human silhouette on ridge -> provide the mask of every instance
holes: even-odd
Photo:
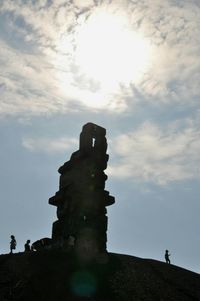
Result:
[[[170,255],[168,250],[166,250],[165,253],[165,257],[166,263],[170,264],[170,260],[169,257],[171,254]]]
[[[24,246],[24,251],[27,252],[31,251],[30,242],[32,241],[28,240],[27,240]]]
[[[14,235],[9,236],[11,237],[10,246],[10,253],[12,254],[14,249],[16,249],[16,247],[17,243]]]

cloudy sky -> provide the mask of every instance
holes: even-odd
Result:
[[[14,234],[18,242],[17,251],[22,251],[26,239],[34,240],[51,235],[51,225],[56,219],[56,208],[47,204],[48,200],[58,189],[59,174],[57,170],[79,146],[79,136],[82,126],[88,122],[93,122],[106,128],[110,154],[109,166],[106,172],[109,176],[106,187],[116,199],[116,203],[108,209],[109,224],[108,235],[108,251],[129,254],[140,257],[162,260],[165,249],[170,249],[172,263],[200,273],[200,200],[200,110],[199,106],[200,86],[200,4],[198,0],[109,0],[0,0],[0,163],[0,253],[8,253],[10,235]]]

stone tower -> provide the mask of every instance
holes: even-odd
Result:
[[[70,244],[70,240],[73,240],[74,247],[83,251],[88,250],[92,250],[96,252],[105,252],[107,239],[107,213],[106,206],[112,205],[115,202],[114,197],[110,196],[108,191],[105,190],[105,182],[108,176],[103,172],[107,167],[107,162],[109,157],[106,153],[107,148],[106,129],[92,123],[88,123],[83,126],[80,138],[79,150],[73,153],[69,161],[59,168],[60,177],[59,190],[55,195],[49,199],[49,203],[57,207],[57,216],[58,220],[53,223],[52,236],[53,243],[61,247]]]

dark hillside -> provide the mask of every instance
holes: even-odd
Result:
[[[137,301],[141,300],[152,301],[200,301],[200,275],[178,267],[153,260],[139,258],[131,256],[109,253],[89,263],[81,263],[74,254],[54,250],[50,251],[45,250],[40,252],[23,253],[3,255],[0,256],[0,301],[28,301],[47,301],[60,301],[91,300],[95,301],[106,300],[113,301],[117,300],[122,301]]]

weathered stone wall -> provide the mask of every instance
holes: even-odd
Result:
[[[85,251],[102,252],[106,251],[107,233],[107,214],[106,206],[110,205],[114,203],[114,197],[110,196],[108,191],[105,190],[105,182],[107,177],[104,171],[107,167],[107,162],[109,157],[106,153],[107,148],[106,129],[92,123],[87,123],[83,128],[80,137],[80,141],[79,150],[73,153],[69,161],[59,168],[60,180],[59,190],[53,197],[49,199],[49,203],[57,207],[57,214],[58,220],[53,224],[52,237],[54,242],[61,246],[68,246],[73,244],[72,242],[74,238],[75,248]]]

